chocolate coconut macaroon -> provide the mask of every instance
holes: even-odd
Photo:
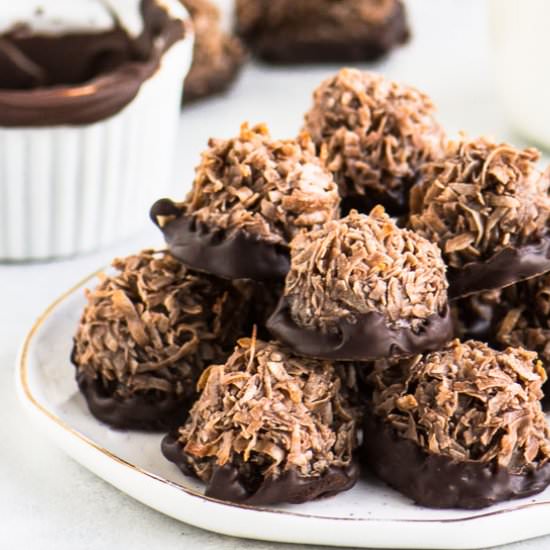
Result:
[[[404,5],[398,0],[298,0],[236,0],[236,29],[255,55],[266,61],[276,63],[298,63],[372,61],[382,57],[395,47],[405,43],[409,36]]]
[[[339,197],[336,185],[330,173],[323,168],[316,157],[313,145],[306,135],[297,140],[273,140],[264,124],[250,128],[244,123],[238,137],[226,140],[211,138],[208,149],[203,154],[192,189],[184,203],[175,203],[167,199],[160,200],[151,208],[151,218],[161,228],[171,253],[192,268],[230,279],[246,278],[259,281],[283,279],[289,268],[289,241],[302,230],[315,230],[339,215]]]
[[[245,333],[248,300],[244,285],[238,289],[230,283],[190,270],[166,253],[146,250],[137,255],[113,261],[114,275],[101,274],[99,286],[87,293],[87,304],[74,339],[72,360],[76,368],[77,381],[92,414],[112,427],[151,430],[166,430],[184,419],[196,392],[196,382],[204,368],[212,363],[225,360],[238,337]]]
[[[286,279],[284,293],[275,312],[268,321],[268,327],[274,336],[299,354],[336,360],[352,360],[365,361],[392,356],[401,356],[437,349],[452,338],[452,324],[447,298],[447,284],[444,265],[438,247],[411,231],[398,228],[379,205],[367,216],[353,211],[345,218],[328,223],[321,229],[298,235],[291,243],[291,267]]]
[[[357,445],[355,412],[348,400],[348,391],[332,363],[296,356],[276,342],[268,343],[254,338],[241,340],[225,364],[211,366],[203,374],[199,382],[201,393],[190,412],[187,422],[173,435],[169,435],[162,441],[163,454],[186,474],[197,477],[206,483],[206,496],[253,505],[287,502],[300,503],[346,490],[355,485],[359,472],[353,453]]]
[[[531,351],[537,352],[547,373],[550,373],[550,273],[501,289],[498,301],[493,308],[492,340],[497,347],[516,346],[521,346]],[[546,408],[550,405],[548,397],[548,384],[544,384],[545,395],[543,403]]]
[[[334,76],[324,81],[314,92],[312,107],[305,116],[304,129],[311,135],[326,166],[333,173],[343,199],[343,206],[350,205],[366,213],[378,203],[383,204],[391,216],[399,216],[408,213],[409,188],[417,181],[420,169],[425,162],[438,158],[443,152],[443,130],[434,118],[435,108],[429,97],[414,88],[392,81],[373,73],[354,69],[344,68]]]
[[[243,45],[237,37],[224,33],[221,28],[219,9],[208,0],[181,0],[191,15],[195,34],[195,40],[192,65],[185,81],[184,102],[189,103],[224,91],[230,86],[237,76],[246,57]]]
[[[420,505],[437,508],[482,508],[504,500],[528,496],[544,490],[550,482],[550,432],[540,406],[541,386],[547,376],[535,353],[516,347],[497,352],[483,343],[471,340],[463,343],[455,340],[445,349],[389,366],[389,370],[380,370],[372,374],[375,385],[372,405],[373,414],[367,415],[364,427],[364,456],[369,466],[378,477]]]
[[[497,144],[485,138],[449,142],[444,159],[426,165],[421,179],[411,192],[411,206],[410,227],[439,245],[449,269],[450,296],[458,297],[486,290],[498,289],[550,270],[550,239],[547,228],[550,211],[550,200],[548,192],[550,182],[549,173],[541,173],[536,166],[540,154],[534,149],[518,150],[507,144]]]

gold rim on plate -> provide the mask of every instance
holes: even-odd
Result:
[[[167,485],[183,492],[192,497],[198,498],[209,502],[255,512],[264,512],[274,514],[284,514],[296,517],[335,521],[355,521],[389,523],[454,523],[475,520],[550,504],[550,500],[528,503],[505,509],[452,519],[418,519],[414,518],[404,519],[353,517],[337,517],[303,513],[279,509],[251,506],[212,498],[177,483],[168,480],[121,458],[72,427],[41,404],[31,392],[28,381],[28,360],[31,343],[42,326],[59,306],[104,270],[100,269],[83,279],[59,296],[37,319],[26,336],[19,356],[18,373],[21,388],[27,400],[38,410],[61,428],[89,446],[119,464],[153,480]]]

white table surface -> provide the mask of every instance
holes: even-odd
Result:
[[[115,256],[133,252],[143,247],[160,245],[161,241],[154,227],[146,227],[142,234],[114,248],[81,258],[53,263],[29,265],[0,265],[0,412],[0,549],[104,550],[170,548],[230,549],[234,548],[283,549],[291,546],[239,540],[212,534],[170,519],[134,501],[102,481],[68,458],[38,433],[22,414],[15,397],[13,380],[14,364],[18,347],[27,329],[42,310],[61,292]],[[414,36],[413,42],[373,69],[417,86],[432,95],[440,110],[440,119],[452,133],[465,129],[470,135],[487,134],[521,144],[521,140],[509,133],[499,109],[492,84],[485,4],[484,0],[409,0]],[[309,103],[311,90],[321,79],[335,71],[338,67],[273,69],[250,65],[245,70],[238,84],[228,96],[201,104],[183,111],[181,125],[181,142],[174,180],[174,198],[183,197],[199,154],[210,135],[228,136],[236,133],[242,120],[268,122],[275,136],[293,136],[299,127],[303,113]],[[550,547],[550,536],[505,547],[511,550],[532,550]]]

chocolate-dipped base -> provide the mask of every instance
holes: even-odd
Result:
[[[477,509],[486,507],[501,501],[524,497],[541,492],[550,484],[550,462],[538,469],[527,469],[524,473],[518,474],[494,464],[471,461],[459,462],[447,456],[432,454],[423,450],[412,441],[399,437],[389,425],[372,415],[367,415],[364,424],[364,449],[363,458],[370,469],[382,480],[395,489],[421,505],[432,508],[450,508]]]
[[[449,296],[453,299],[488,290],[503,288],[520,281],[540,275],[550,270],[550,235],[545,235],[537,243],[516,247],[508,247],[501,250],[484,262],[471,262],[459,269],[449,267],[447,275],[449,282]]]
[[[470,298],[456,299],[452,305],[453,320],[455,324],[455,337],[464,341],[472,339],[488,343],[495,348],[494,337],[494,328],[498,310],[501,309],[495,304],[478,304],[474,307],[469,302]]]
[[[300,476],[295,470],[289,470],[283,473],[280,477],[251,480],[243,478],[237,467],[229,464],[216,468],[206,488],[205,495],[212,498],[250,505],[266,505],[286,502],[296,504],[330,496],[349,489],[354,486],[359,476],[360,470],[357,462],[353,461],[347,468],[330,467],[322,476],[308,478]],[[163,440],[161,446],[163,455],[170,461],[176,464],[185,475],[194,475],[185,458],[182,445],[173,434],[169,434]],[[249,488],[254,484],[254,490]]]
[[[267,328],[276,339],[290,347],[296,354],[332,360],[368,361],[383,358],[405,356],[439,349],[453,337],[453,325],[449,308],[442,314],[436,314],[428,317],[420,330],[416,332],[409,328],[392,328],[388,326],[386,318],[378,312],[372,312],[356,316],[356,322],[352,323],[343,317],[335,322],[337,330],[328,334],[298,326],[292,318],[287,297],[283,296],[280,300],[277,308],[267,322]]]
[[[99,420],[116,429],[126,429],[159,432],[165,432],[185,422],[190,406],[189,399],[183,399],[168,395],[161,399],[145,393],[137,393],[126,399],[116,397],[104,387],[98,379],[93,380],[79,372],[76,377],[79,388],[86,400],[91,414]]]
[[[326,26],[322,19],[324,15],[312,13],[311,18],[301,18],[294,23],[280,24],[276,27],[259,25],[255,28],[248,30],[237,29],[237,31],[256,56],[270,63],[298,64],[303,63],[336,63],[373,61],[381,58],[397,45],[407,42],[410,36],[404,7],[400,2],[396,2],[395,10],[388,20],[378,26],[364,24],[364,32],[359,37],[356,31],[352,37],[344,25],[340,28],[325,28],[321,36],[316,31],[316,27]],[[313,36],[308,36],[308,29],[313,29]],[[356,23],[350,20],[350,24]]]
[[[206,272],[227,279],[250,279],[259,281],[284,279],[290,267],[288,247],[266,242],[242,229],[225,230],[220,228],[211,227],[191,216],[185,215],[182,209],[169,199],[161,199],[152,206],[150,213],[151,219],[161,229],[171,254],[193,269]]]

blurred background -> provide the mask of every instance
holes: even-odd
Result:
[[[18,346],[33,321],[53,299],[85,276],[106,264],[115,256],[134,252],[143,247],[162,246],[161,234],[148,220],[144,211],[144,229],[133,238],[109,248],[77,258],[53,262],[21,264],[0,264],[0,285],[7,297],[0,309],[0,401],[3,405],[0,426],[0,486],[7,497],[0,499],[0,516],[9,536],[17,532],[19,545],[27,537],[28,547],[39,548],[34,544],[38,533],[41,540],[57,541],[57,550],[79,548],[79,529],[86,529],[89,548],[99,548],[113,513],[124,530],[112,534],[122,547],[144,548],[154,542],[157,547],[181,541],[191,534],[203,538],[203,548],[220,548],[222,539],[176,523],[138,504],[85,471],[33,432],[17,408],[12,385],[13,367]],[[521,38],[521,34],[512,37],[509,31],[515,18],[500,23],[495,17],[495,6],[506,6],[510,0],[405,0],[412,34],[411,40],[378,63],[355,65],[414,86],[430,95],[438,108],[439,119],[452,137],[462,130],[471,136],[486,135],[520,146],[539,144],[528,132],[518,132],[510,108],[525,106],[541,68],[537,59],[529,58],[531,80],[522,73],[518,58],[502,50],[502,31],[509,40]],[[234,135],[243,121],[267,123],[275,137],[293,137],[301,127],[303,114],[310,105],[312,90],[324,79],[337,71],[341,65],[293,66],[269,66],[251,60],[245,66],[236,83],[226,94],[186,106],[181,113],[179,138],[172,185],[172,197],[182,199],[190,186],[195,166],[210,136],[228,137]],[[232,0],[217,0],[224,17],[224,24],[229,28]],[[64,479],[55,483],[44,474],[51,468],[64,472]],[[238,542],[226,544],[236,548],[263,548],[262,543]],[[503,81],[517,84],[512,90],[502,93]],[[67,526],[66,502],[71,499],[71,521]],[[536,548],[537,541],[531,541],[513,548]],[[64,529],[63,540],[57,539],[60,524]],[[23,524],[36,529],[23,529]]]

